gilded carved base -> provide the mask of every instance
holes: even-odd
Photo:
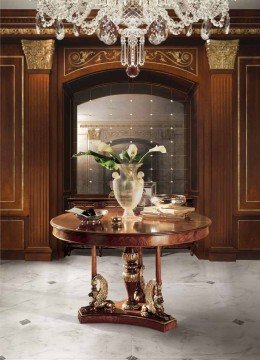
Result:
[[[107,300],[108,290],[108,284],[106,280],[102,275],[98,274],[93,277],[91,284],[92,286],[91,293],[90,291],[89,295],[92,299],[92,300],[89,305],[90,306],[82,307],[80,310],[83,316],[89,313],[103,312],[107,312],[111,313],[113,312],[115,308],[115,304],[111,300]]]
[[[148,327],[160,331],[165,332],[177,326],[177,321],[172,317],[164,313],[162,292],[161,291],[161,285],[154,280],[149,281],[145,287],[143,272],[144,267],[143,264],[141,251],[135,248],[130,247],[126,247],[123,253],[122,257],[125,262],[123,276],[128,296],[127,300],[115,303],[111,300],[107,300],[108,290],[108,284],[106,280],[101,274],[94,275],[91,283],[92,287],[91,291],[89,295],[92,299],[89,305],[81,308],[78,313],[78,318],[80,323],[120,323]]]
[[[122,305],[122,310],[129,310],[140,309],[141,306],[138,302],[140,295],[141,290],[140,283],[140,269],[138,265],[140,254],[136,248],[126,247],[123,253],[122,257],[125,262],[124,268],[123,277],[128,295],[127,301]]]
[[[146,300],[141,309],[141,315],[145,317],[147,317],[151,316],[157,318],[161,320],[166,321],[174,320],[171,316],[165,313],[164,312],[163,302],[164,302],[161,290],[161,285],[157,284],[156,280],[150,280],[147,284],[145,288],[145,298]]]
[[[96,312],[86,311],[84,307],[79,310],[78,314],[78,318],[80,323],[110,323],[125,324],[146,327],[151,328],[158,331],[165,332],[171,330],[177,326],[177,321],[172,317],[168,320],[157,317],[151,314],[146,317],[142,316],[140,310],[122,310],[122,306],[123,302],[115,303],[115,308],[113,312],[98,311]]]
[[[143,264],[139,265],[139,279],[137,283],[137,287],[135,291],[134,296],[135,300],[139,303],[144,303],[145,301],[145,292],[144,294],[145,288],[145,282],[144,278],[143,273],[145,267],[144,267]]]

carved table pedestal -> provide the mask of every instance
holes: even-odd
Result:
[[[83,225],[73,214],[63,214],[51,220],[51,224],[53,228],[53,235],[59,239],[64,241],[90,245],[92,249],[92,275],[90,296],[91,300],[88,306],[80,307],[78,315],[80,323],[95,323],[102,322],[132,324],[148,327],[165,332],[177,326],[177,320],[164,312],[162,290],[161,267],[161,247],[177,244],[192,243],[204,238],[208,235],[211,222],[208,218],[195,213],[191,215],[189,219],[175,221],[171,220],[162,221],[155,219],[148,219],[141,222],[126,222],[123,227],[115,229],[112,225],[111,220],[115,215],[112,209],[107,216],[102,219],[102,223],[97,225]],[[123,251],[122,257],[124,262],[123,277],[127,294],[127,299],[118,303],[107,299],[108,293],[108,284],[105,278],[97,272],[97,246],[122,247]],[[143,275],[144,271],[142,252],[143,247],[156,248],[155,264],[156,271],[155,278],[145,283]]]

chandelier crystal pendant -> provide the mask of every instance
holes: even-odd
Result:
[[[79,36],[80,32],[90,35],[96,34],[101,41],[108,45],[114,45],[117,41],[119,36],[121,40],[121,64],[126,67],[127,76],[134,78],[140,73],[139,67],[145,64],[145,51],[144,47],[146,37],[152,45],[158,45],[167,39],[169,34],[178,35],[184,32],[191,37],[194,23],[202,22],[201,29],[201,36],[203,40],[208,40],[213,26],[217,27],[224,28],[224,33],[228,34],[230,26],[229,7],[229,1],[235,0],[37,0],[36,31],[39,35],[41,28],[51,27],[55,26],[57,39],[61,40],[65,37],[64,22],[69,23],[73,25],[73,31],[75,36]]]

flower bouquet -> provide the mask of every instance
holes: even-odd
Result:
[[[141,219],[134,215],[133,210],[138,204],[142,198],[144,183],[143,179],[144,175],[142,171],[137,172],[143,161],[148,154],[155,152],[166,153],[166,147],[156,145],[144,154],[138,154],[138,150],[136,144],[130,144],[127,149],[118,154],[115,152],[111,146],[103,142],[98,145],[97,152],[91,150],[74,154],[73,157],[76,157],[84,155],[89,155],[93,156],[96,162],[100,165],[110,170],[115,170],[112,174],[113,179],[113,190],[117,201],[124,210],[123,219],[128,220],[133,220],[137,221]]]

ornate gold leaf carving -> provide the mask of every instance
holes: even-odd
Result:
[[[142,306],[141,313],[142,316],[147,317],[151,314],[165,321],[169,321],[173,318],[169,315],[164,313],[164,311],[163,302],[164,302],[161,290],[161,285],[160,285],[155,281],[157,280],[150,280],[147,284],[145,288],[145,304]]]
[[[88,295],[93,298],[92,302],[90,303],[90,307],[88,307],[88,309],[92,308],[94,310],[102,309],[107,310],[112,312],[113,311],[115,307],[114,303],[110,300],[107,300],[108,290],[108,284],[106,280],[101,274],[98,274],[93,277],[91,284],[92,284],[92,292]]]
[[[100,64],[110,62],[120,62],[120,50],[115,49],[101,50],[82,50],[78,50],[74,50],[68,53],[67,57],[65,58],[66,62],[66,67],[67,69],[66,74],[74,71],[81,68]]]
[[[109,49],[105,50],[95,49],[86,49],[82,48],[76,49],[72,49],[66,48],[64,52],[65,62],[64,76],[68,75],[75,71],[92,66],[107,63],[120,63],[120,49]],[[146,63],[151,64],[160,63],[166,66],[178,68],[193,74],[197,75],[197,51],[194,47],[189,49],[176,49],[172,50],[164,49],[160,50],[148,49],[146,51]]]
[[[139,253],[137,252],[132,252],[130,253],[124,252],[122,256],[123,260],[126,262],[134,262],[138,260],[139,258]]]
[[[99,140],[100,138],[100,129],[98,128],[90,128],[87,133],[88,135],[88,139],[91,140]]]
[[[155,298],[155,293],[156,295],[157,291],[158,286],[156,280],[150,280],[147,284],[145,288],[145,293],[146,305],[148,309],[148,311],[154,314],[161,313],[164,311],[162,303],[158,304]]]
[[[206,44],[206,46],[208,58],[210,69],[234,69],[234,65],[236,56],[238,49],[239,44],[239,40],[209,40]]]
[[[107,299],[108,291],[108,284],[106,280],[102,275],[98,274],[95,276],[94,276],[91,283],[93,288],[94,286],[96,289],[99,285],[99,290],[96,291],[95,294],[93,292],[91,295],[93,298],[94,306],[97,307],[101,306],[106,300]]]
[[[24,53],[25,54],[27,63],[28,69],[35,69],[42,70],[46,69],[50,70],[52,67],[52,63],[54,51],[54,40],[49,39],[51,40],[22,40],[22,45]]]
[[[139,258],[139,254],[140,253],[132,251],[134,252],[123,252],[122,256],[123,260],[127,263],[125,266],[125,270],[122,275],[125,282],[136,282],[138,281],[140,276],[139,274],[140,268],[139,270],[136,262],[137,262]],[[128,265],[130,267],[130,271],[128,267]]]
[[[194,59],[196,62],[196,54],[194,57],[194,55],[191,51],[181,50],[173,51],[175,50],[148,50],[146,54],[146,62],[148,63],[152,63],[156,62],[159,63],[163,63],[169,66],[174,66],[183,69],[192,73],[196,73],[196,70],[194,64]]]

